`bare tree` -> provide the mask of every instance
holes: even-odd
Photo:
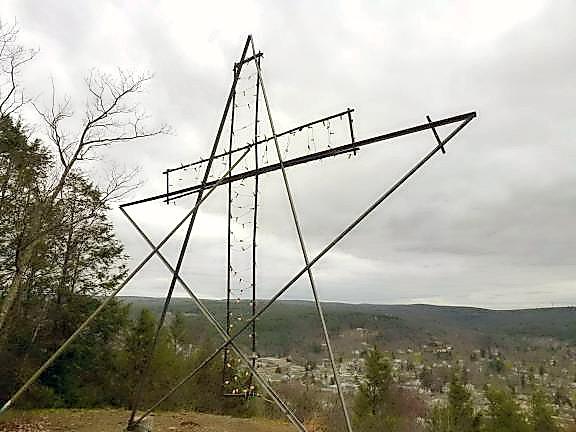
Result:
[[[75,121],[69,98],[64,98],[62,102],[57,102],[54,84],[52,88],[52,104],[47,110],[34,106],[47,128],[47,141],[53,145],[61,165],[56,171],[54,184],[43,199],[36,205],[30,222],[23,233],[16,254],[15,271],[0,308],[0,332],[5,325],[12,307],[20,292],[24,275],[30,264],[35,248],[55,227],[45,222],[50,220],[50,214],[58,205],[61,193],[70,177],[77,170],[81,170],[83,161],[94,160],[98,155],[98,151],[115,144],[139,140],[168,132],[168,128],[165,124],[155,128],[146,126],[147,119],[135,99],[152,76],[148,74],[137,75],[120,70],[114,75],[92,71],[85,80],[88,96],[80,127],[71,131],[66,129],[67,124]],[[131,187],[131,173],[114,172],[110,172],[110,181],[102,190],[102,207],[111,199],[119,197]]]
[[[18,82],[18,77],[24,64],[33,59],[38,51],[31,49],[26,49],[17,42],[18,30],[17,24],[7,25],[0,21],[0,117],[7,116],[14,113],[31,99],[26,98],[23,91]]]

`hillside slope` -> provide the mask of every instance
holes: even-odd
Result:
[[[439,306],[419,304],[411,305],[388,305],[325,303],[324,307],[330,334],[342,337],[342,342],[357,329],[365,329],[364,338],[365,342],[393,346],[413,346],[439,339],[446,342],[478,345],[494,343],[506,344],[511,340],[521,341],[526,338],[549,338],[568,343],[576,343],[576,308],[569,307],[515,310],[495,310],[467,307]],[[258,338],[261,354],[270,355],[307,354],[317,352],[322,342],[319,323],[314,303],[307,301],[289,301],[283,300],[273,305],[257,322]],[[190,299],[175,298],[171,304],[170,311],[184,313],[191,327],[199,338],[215,334],[207,325]],[[134,313],[145,307],[156,313],[161,311],[163,298],[122,297],[123,301],[130,303]],[[206,300],[205,304],[220,321],[224,322],[225,302],[220,300]],[[247,316],[249,304],[243,304]]]

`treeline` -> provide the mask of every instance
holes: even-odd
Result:
[[[38,299],[51,297],[61,301],[70,292],[91,296],[110,291],[117,280],[123,277],[122,269],[116,269],[121,248],[113,236],[106,214],[110,202],[120,197],[132,188],[134,173],[107,167],[104,180],[97,187],[85,172],[88,168],[96,170],[101,152],[109,146],[129,143],[133,145],[141,139],[166,132],[166,127],[150,128],[146,125],[146,115],[135,99],[149,79],[150,75],[137,75],[120,70],[114,75],[93,71],[85,79],[87,95],[83,111],[78,117],[73,111],[71,97],[59,98],[53,82],[51,101],[45,108],[39,102],[33,103],[40,126],[34,132],[44,137],[43,142],[28,137],[33,133],[12,122],[32,100],[26,96],[18,80],[24,65],[34,58],[35,52],[18,44],[16,26],[6,26],[0,19],[0,119],[2,123],[0,205],[0,334],[4,335],[24,301],[39,293]]]
[[[37,140],[30,140],[23,126],[4,115],[0,120],[0,298],[5,302],[8,291],[18,283],[17,295],[13,300],[0,339],[0,401],[6,401],[29,376],[74,332],[87,316],[97,308],[102,298],[115,289],[126,274],[124,253],[107,218],[108,207],[106,194],[78,170],[71,170],[55,200],[46,194],[53,190],[56,156]],[[130,406],[136,385],[143,379],[144,363],[149,351],[157,321],[151,312],[144,310],[134,319],[130,319],[129,306],[113,301],[96,319],[83,334],[40,378],[24,396],[18,407],[63,407]],[[212,346],[209,340],[191,342],[189,331],[178,314],[162,332],[151,368],[152,372],[144,391],[143,406],[156,401],[178,380],[203,360]],[[179,392],[178,397],[164,404],[165,408],[183,407],[214,412],[241,412],[242,405],[220,396],[221,364],[214,362]],[[26,250],[30,251],[23,268],[16,268],[23,262],[19,256]]]
[[[0,365],[0,401],[5,401],[42,362],[59,347],[97,306],[101,298],[115,290],[126,274],[125,259],[122,246],[115,237],[107,215],[110,204],[134,187],[134,173],[107,166],[98,185],[86,172],[98,170],[102,150],[113,144],[136,144],[140,139],[166,132],[166,127],[152,128],[147,126],[146,115],[135,99],[151,76],[127,73],[119,69],[115,75],[92,71],[85,79],[87,97],[80,115],[75,115],[71,98],[58,98],[55,84],[47,107],[27,96],[21,85],[22,68],[34,58],[36,52],[19,45],[17,25],[7,25],[0,20]],[[25,396],[22,404],[29,406],[119,404],[125,401],[130,358],[124,353],[132,327],[126,307],[116,303],[104,311],[77,343],[60,357]],[[24,108],[34,108],[34,131],[26,128],[21,120]],[[42,141],[31,136],[43,136]]]
[[[4,316],[0,342],[0,361],[3,366],[0,370],[0,399],[6,400],[7,396],[24,377],[28,376],[39,363],[71,334],[90,310],[94,309],[98,302],[95,298],[110,292],[125,274],[124,257],[121,244],[115,239],[112,227],[106,216],[107,207],[102,193],[79,171],[70,172],[60,187],[56,189],[55,156],[37,140],[29,140],[24,126],[3,115],[0,119],[0,294]],[[121,308],[117,305],[105,313],[86,339],[92,339],[95,346],[106,343],[122,323]],[[97,357],[106,352],[85,353]],[[54,385],[63,385],[62,380],[54,379]],[[63,357],[58,368],[67,363]],[[108,320],[109,328],[101,325]]]

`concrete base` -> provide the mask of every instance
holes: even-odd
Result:
[[[128,426],[125,430],[128,432],[152,432],[153,430],[153,419],[152,417],[148,417],[144,419],[143,419],[140,423]]]

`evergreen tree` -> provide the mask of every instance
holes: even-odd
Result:
[[[475,414],[470,392],[466,388],[462,380],[460,373],[456,372],[452,376],[449,388],[448,401],[448,412],[452,429],[454,432],[459,431],[463,432],[470,431],[470,432],[479,430],[479,417]]]
[[[13,281],[18,272],[19,286],[18,295],[10,300],[14,314],[0,333],[0,363],[8,366],[0,369],[0,400],[4,400],[34,371],[50,352],[54,351],[98,305],[99,297],[114,289],[125,273],[123,248],[115,238],[111,224],[107,221],[107,210],[100,191],[78,172],[71,173],[61,191],[57,205],[53,205],[50,211],[44,211],[45,195],[53,180],[50,175],[54,158],[39,142],[29,140],[24,127],[3,116],[0,120],[0,303],[7,301]],[[65,368],[55,364],[36,387],[37,394],[28,394],[29,399],[40,405],[51,404],[50,399],[77,405],[83,397],[66,395],[71,386],[64,383],[68,372],[76,367],[80,370],[113,370],[113,357],[127,312],[114,303],[105,314],[90,327],[72,349]],[[23,245],[31,241],[31,227],[34,225],[46,233],[30,252],[25,268],[18,266]],[[82,366],[84,356],[92,356],[93,365],[89,368]],[[90,379],[86,374],[79,374],[81,384],[89,385]],[[96,381],[109,375],[101,373],[92,375]],[[57,380],[52,372],[59,369],[62,374]],[[104,338],[97,338],[105,329],[110,330]],[[100,403],[94,399],[89,399],[86,404]]]
[[[486,396],[488,400],[488,405],[484,423],[484,432],[530,432],[530,426],[517,403],[510,392],[495,388],[488,388],[486,392]]]
[[[389,394],[392,382],[392,368],[388,359],[376,348],[367,353],[365,361],[365,380],[360,385],[359,392],[355,402],[356,410],[357,415],[368,415],[377,416],[385,413],[386,403],[389,399]]]
[[[558,432],[560,429],[553,417],[553,410],[545,393],[542,390],[538,389],[532,393],[530,412],[530,423],[534,432]]]
[[[146,366],[146,361],[154,336],[157,323],[155,318],[151,311],[147,309],[142,309],[134,323],[133,323],[126,339],[125,348],[126,360],[125,368],[127,375],[128,392],[133,393],[137,388],[140,381],[143,377]]]
[[[119,378],[122,371],[122,365],[120,357],[121,352],[118,348],[122,342],[120,337],[128,322],[128,306],[114,301],[98,315],[94,322],[83,337],[79,338],[47,371],[40,380],[40,384],[51,389],[56,397],[64,406],[73,407],[121,406],[127,403],[123,383]],[[99,304],[99,300],[85,296],[74,296],[67,304],[67,314],[73,322],[67,328],[73,332],[84,316],[94,311]],[[52,350],[56,348],[57,342],[53,342]]]
[[[365,366],[364,381],[360,384],[358,392],[354,401],[354,416],[357,429],[361,431],[370,431],[393,430],[397,424],[397,420],[392,412],[391,393],[391,388],[393,383],[391,362],[375,347],[366,353]]]
[[[477,432],[480,428],[480,416],[475,414],[470,392],[466,388],[463,382],[462,374],[458,372],[454,372],[450,381],[447,406],[438,405],[434,407],[428,420],[428,431],[433,432]]]
[[[69,100],[59,104],[53,92],[51,109],[37,110],[47,129],[46,142],[52,145],[53,155],[48,156],[49,162],[41,166],[49,176],[49,181],[37,181],[40,177],[32,177],[32,184],[15,189],[13,196],[18,200],[13,202],[11,212],[5,213],[7,208],[2,208],[2,214],[9,214],[15,223],[13,227],[13,235],[6,238],[14,240],[9,249],[13,255],[8,275],[1,275],[0,332],[10,323],[12,315],[17,316],[17,303],[26,289],[29,276],[33,271],[37,260],[46,260],[45,250],[54,246],[48,238],[61,228],[59,213],[68,211],[71,221],[82,223],[84,219],[75,218],[66,200],[66,192],[78,178],[86,178],[81,168],[84,161],[92,159],[96,151],[119,142],[135,140],[165,132],[167,127],[150,130],[140,124],[142,119],[129,99],[140,91],[150,77],[145,75],[137,76],[120,72],[117,78],[105,74],[93,73],[86,80],[88,95],[84,116],[77,124],[78,128],[75,132],[63,125],[74,114],[69,111]],[[7,137],[9,143],[1,142],[0,151],[4,160],[6,150],[27,142],[28,138],[22,133],[11,134],[10,114],[22,104],[12,104],[11,95],[21,93],[20,89],[14,74],[14,61],[24,50],[18,46],[13,32],[8,46],[3,42],[0,74],[0,141]],[[112,172],[107,185],[100,190],[86,181],[84,193],[91,192],[102,209],[109,200],[122,195],[129,186],[131,175]],[[6,178],[26,179],[27,165],[33,160],[28,157],[19,159],[25,162],[18,164],[18,153],[8,152],[7,170],[1,173],[3,188],[10,185]],[[10,77],[11,89],[6,97],[2,96],[2,84],[7,73]],[[0,41],[5,41],[3,29],[0,21]],[[6,203],[6,195],[2,189],[2,205]],[[0,346],[4,343],[4,339],[0,339]]]

